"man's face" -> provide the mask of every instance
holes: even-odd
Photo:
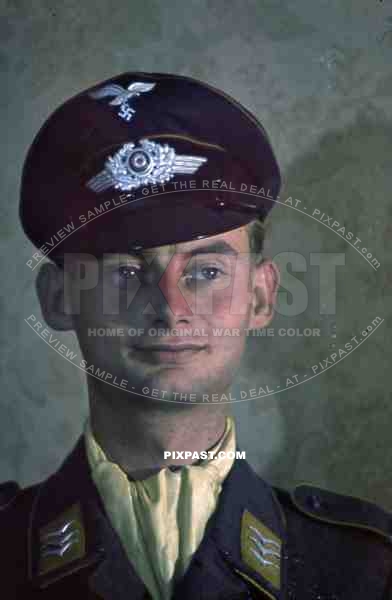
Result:
[[[129,390],[140,393],[144,386],[166,392],[165,399],[172,399],[174,392],[185,394],[195,393],[202,400],[201,394],[223,393],[230,386],[245,349],[246,328],[265,325],[256,319],[253,309],[258,297],[272,298],[273,292],[271,274],[276,276],[276,271],[267,273],[268,266],[253,267],[249,250],[248,228],[242,227],[210,238],[146,250],[140,255],[108,254],[94,264],[85,263],[82,271],[79,259],[73,260],[67,295],[73,313],[73,323],[87,367],[91,365],[127,381]],[[80,272],[88,273],[94,285],[80,285]]]

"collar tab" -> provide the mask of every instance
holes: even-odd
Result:
[[[281,586],[281,580],[280,580],[282,540],[268,527],[253,515],[249,511],[245,509],[242,516],[241,527],[241,557],[243,561],[247,566],[269,582],[275,588],[279,590]]]
[[[46,525],[39,530],[39,542],[40,550],[38,568],[38,576],[42,576],[63,568],[77,560],[84,558],[86,554],[86,542],[85,531],[81,511],[80,504],[76,503],[64,512],[57,518]]]
[[[61,579],[101,560],[105,553],[102,541],[96,533],[94,505],[90,499],[91,489],[87,478],[82,476],[80,468],[86,473],[82,442],[80,441],[58,471],[39,485],[30,513],[28,540],[28,577],[32,588],[45,588]],[[73,481],[79,481],[80,485],[75,490],[72,486]]]

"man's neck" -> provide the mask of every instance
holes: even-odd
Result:
[[[176,465],[188,465],[198,461],[193,458],[164,457],[164,451],[188,451],[200,453],[213,447],[224,435],[227,409],[224,405],[185,405],[164,403],[146,398],[142,399],[120,390],[114,394],[111,386],[99,386],[89,384],[90,422],[93,435],[110,461],[116,463],[132,479],[143,479],[155,474],[163,468]]]

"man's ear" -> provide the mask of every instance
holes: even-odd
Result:
[[[273,317],[274,306],[276,302],[277,294],[280,283],[280,272],[278,267],[272,260],[266,259],[254,267],[253,278],[252,306],[249,323],[249,328],[256,329],[265,327],[269,324]]]
[[[36,288],[42,311],[46,323],[54,330],[66,331],[74,328],[69,302],[66,292],[65,279],[67,275],[64,270],[52,263],[44,263],[40,268],[36,281]]]

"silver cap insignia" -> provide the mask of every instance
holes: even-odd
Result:
[[[89,96],[95,99],[99,99],[110,96],[115,96],[109,103],[109,105],[120,107],[118,115],[126,121],[130,121],[136,111],[131,107],[129,106],[128,102],[131,98],[139,96],[143,93],[150,91],[155,87],[156,83],[134,82],[126,88],[116,84],[109,84],[98,90],[90,93]]]
[[[104,169],[85,184],[95,192],[99,193],[111,187],[125,191],[133,190],[145,185],[168,182],[177,174],[194,174],[202,164],[208,160],[204,157],[187,155],[177,155],[174,149],[166,144],[161,144],[145,139],[141,139],[138,147],[133,143],[124,144],[118,152],[106,160]]]

